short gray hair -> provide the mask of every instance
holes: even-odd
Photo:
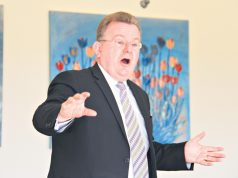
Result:
[[[112,22],[121,22],[130,24],[134,24],[138,29],[141,33],[141,29],[139,21],[136,17],[128,13],[124,12],[116,12],[105,16],[102,20],[98,26],[97,30],[97,34],[96,38],[98,42],[103,35],[106,30],[108,25]]]

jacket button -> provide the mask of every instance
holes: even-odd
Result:
[[[129,164],[130,160],[130,158],[125,158],[124,161],[126,164]]]
[[[49,128],[53,125],[51,124],[53,123],[49,122],[47,124],[46,122],[46,127]]]

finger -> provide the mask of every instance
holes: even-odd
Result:
[[[210,146],[206,146],[206,150],[209,152],[223,151],[225,149],[222,147],[216,147]]]
[[[207,156],[206,161],[213,162],[220,162],[222,160],[220,158],[209,156]]]
[[[88,92],[82,92],[81,94],[86,98],[90,96],[90,93]]]
[[[87,108],[85,108],[83,114],[83,115],[88,116],[96,116],[97,114],[98,113],[94,110]]]
[[[198,163],[205,166],[212,166],[213,165],[212,162],[211,162],[204,160]]]
[[[86,99],[87,98],[91,95],[90,94],[89,92],[84,92],[82,93],[78,93],[73,96],[74,99],[81,102],[84,102]]]
[[[209,151],[208,156],[219,158],[225,158],[225,155],[221,153],[218,153],[210,152]]]
[[[197,135],[193,138],[190,140],[197,142],[199,142],[203,137],[204,139],[205,133],[206,132],[201,132],[201,133]]]

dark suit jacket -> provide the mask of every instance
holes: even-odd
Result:
[[[110,88],[99,68],[97,64],[93,67],[79,71],[67,71],[59,74],[52,82],[49,87],[47,100],[39,106],[34,115],[33,124],[38,131],[46,135],[52,136],[52,150],[51,163],[48,178],[128,178],[129,161],[130,155],[129,146],[122,120],[117,104]],[[150,178],[156,178],[156,169],[169,170],[185,170],[187,169],[184,157],[184,143],[176,144],[170,144],[164,145],[154,142],[152,136],[152,120],[150,114],[149,102],[147,94],[139,87],[128,79],[128,84],[137,102],[142,115],[144,119],[149,141],[148,161]],[[97,111],[97,117],[83,117],[75,120],[64,132],[59,134],[54,131],[54,125],[62,103],[70,96],[87,90],[91,95],[85,102],[86,107],[91,108]]]

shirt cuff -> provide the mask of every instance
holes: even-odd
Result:
[[[190,163],[186,163],[187,168],[190,170],[191,169],[191,165],[193,164]]]
[[[61,133],[72,123],[74,119],[71,119],[63,122],[59,122],[56,118],[56,122],[54,128],[54,129],[57,133]]]

